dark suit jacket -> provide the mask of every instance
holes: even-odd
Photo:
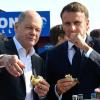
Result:
[[[48,99],[51,100],[57,100],[56,95],[55,97],[54,87],[57,81],[58,80],[65,77],[66,74],[72,74],[73,78],[74,77],[77,77],[79,81],[79,84],[78,84],[70,90],[63,94],[62,96],[62,100],[72,100],[72,95],[75,94],[84,94],[84,98],[90,99],[90,94],[95,91],[94,90],[95,88],[100,86],[100,53],[99,55],[100,51],[100,40],[93,40],[90,38],[88,38],[87,41],[90,46],[91,44],[91,47],[95,50],[97,51],[93,51],[91,55],[91,58],[86,58],[83,52],[83,55],[82,53],[81,64],[79,68],[79,74],[76,76],[74,76],[75,72],[75,71],[72,70],[72,67],[69,61],[68,56],[68,42],[66,42],[55,48],[48,52],[48,57],[46,65],[47,69],[47,80],[50,84],[50,92],[48,94]]]
[[[24,75],[22,75],[19,77],[15,77],[9,74],[5,68],[1,68],[3,69],[0,69],[0,100],[25,100],[26,92],[25,93],[26,89],[25,86]],[[40,75],[44,76],[43,73],[44,73],[43,62],[41,58],[36,54],[35,53],[32,57],[32,69],[36,68],[35,69],[37,74]],[[16,49],[15,45],[12,39],[9,41],[5,42],[5,50],[3,47],[3,51],[0,44],[0,54],[4,53],[9,54],[13,54],[11,55],[16,54],[18,55],[18,53]],[[34,88],[33,90],[33,94],[34,100],[38,100],[38,96],[37,95],[34,91]]]

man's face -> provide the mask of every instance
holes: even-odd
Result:
[[[84,38],[85,37],[87,32],[89,28],[89,20],[87,19],[86,18],[84,14],[85,13],[79,12],[67,12],[65,11],[62,15],[62,21],[63,29],[68,37],[71,38],[69,37],[74,36],[76,33],[76,35],[79,34]],[[74,32],[74,35],[73,34]]]
[[[28,49],[35,45],[38,41],[39,39],[42,27],[42,23],[41,19],[37,18],[39,17],[31,16],[26,16],[24,20],[22,20],[24,21],[20,23],[16,23],[15,27],[16,37],[17,39],[21,44],[24,48]]]

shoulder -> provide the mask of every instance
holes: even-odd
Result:
[[[48,51],[47,55],[50,60],[50,58],[53,59],[58,58],[60,56],[66,53],[67,52],[67,48],[68,44],[67,46],[68,42],[66,42],[62,44],[49,50]]]
[[[95,51],[100,52],[100,38],[93,37],[89,37],[89,44]]]
[[[62,51],[67,48],[67,46],[68,42],[65,42],[57,46],[52,48],[53,49],[48,50],[48,52],[56,53]]]

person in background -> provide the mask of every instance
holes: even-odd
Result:
[[[84,99],[90,99],[91,97],[91,93],[93,93],[95,88],[99,86],[100,84],[100,41],[96,40],[94,43],[90,43],[93,42],[90,38],[87,33],[89,29],[89,16],[87,8],[82,4],[78,2],[71,2],[63,8],[60,15],[62,20],[62,26],[66,36],[68,39],[69,40],[65,42],[59,46],[56,47],[51,50],[48,51],[48,59],[46,60],[46,64],[47,72],[46,70],[47,76],[47,81],[49,82],[50,86],[50,90],[48,93],[48,100],[72,100],[72,95],[76,95],[81,94],[83,95]]]
[[[62,26],[63,25],[59,24],[54,26],[50,29],[50,34],[49,38],[51,46],[49,47],[51,48],[49,48],[43,52],[39,54],[44,60],[45,62],[46,58],[46,57],[48,50],[52,48],[53,47],[55,47],[59,45],[67,40],[65,36],[65,32],[63,31]]]
[[[100,38],[100,29],[95,29],[90,32],[90,36],[96,38]]]
[[[51,28],[50,31],[50,43],[55,46],[57,46],[66,41],[67,40],[65,36],[65,32],[64,32],[61,24],[60,24],[58,25],[57,25]]]
[[[15,35],[13,38],[7,41],[4,41],[4,45],[0,45],[0,55],[1,53],[0,60],[4,61],[1,64],[1,66],[3,66],[0,70],[0,100],[33,100],[46,99],[46,95],[49,90],[49,84],[45,81],[47,80],[43,79],[37,84],[33,87],[33,86],[30,80],[32,74],[37,75],[39,75],[45,78],[45,70],[43,62],[39,55],[37,55],[34,49],[35,44],[38,42],[40,35],[42,27],[42,19],[41,17],[36,11],[32,10],[28,10],[24,12],[22,12],[19,16],[19,18],[17,23],[15,23],[14,28],[16,34]],[[4,47],[3,51],[2,48],[2,47]]]

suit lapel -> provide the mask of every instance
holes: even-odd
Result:
[[[34,54],[31,58],[32,64],[32,71],[34,75],[34,70],[35,70],[37,75],[38,75],[42,72],[39,71],[41,71],[39,63],[35,55]]]
[[[62,60],[63,63],[64,63],[64,65],[66,65],[66,69],[67,69],[66,71],[68,72],[66,74],[68,73],[69,74],[71,72],[71,64],[70,64],[69,58],[68,58],[68,42],[66,42],[64,44],[62,44],[62,47],[60,48],[61,50],[59,50],[60,51],[59,53],[61,58],[60,61]],[[63,50],[63,51],[62,51]],[[62,51],[62,52],[61,51]],[[65,69],[65,68],[64,69]]]
[[[64,54],[62,54],[65,61],[65,63],[66,61],[68,65],[71,66],[71,64],[69,60],[68,53],[68,42],[65,42],[63,48],[63,52],[62,53]]]

